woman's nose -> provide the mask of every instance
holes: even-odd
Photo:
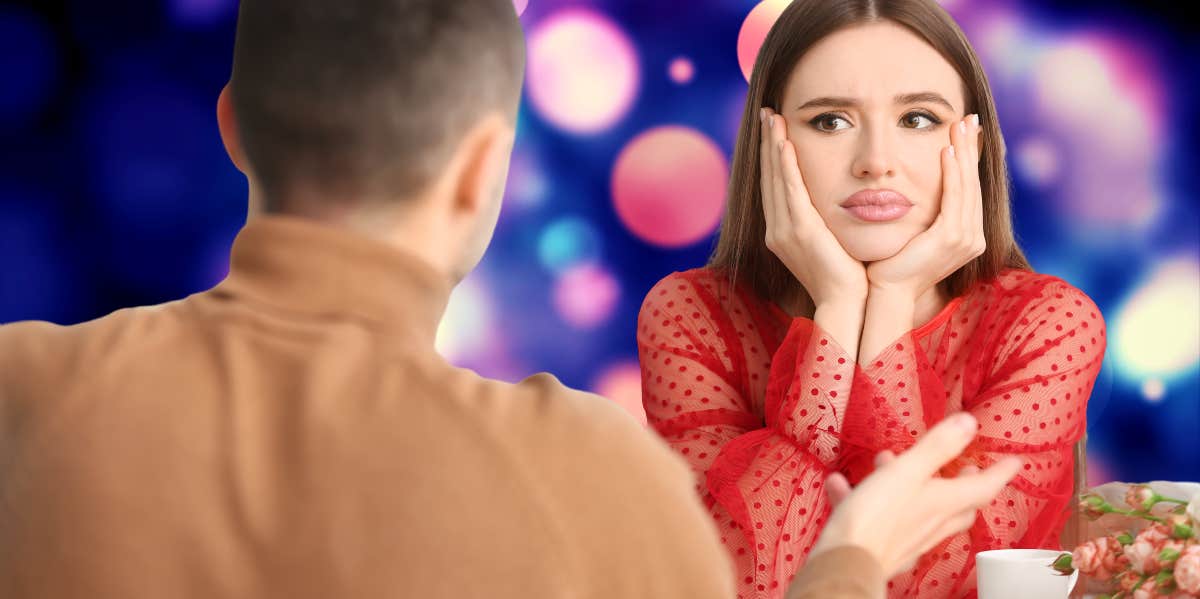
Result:
[[[855,177],[867,179],[874,179],[883,178],[894,174],[894,159],[892,155],[891,145],[882,131],[869,131],[860,139],[852,169]]]

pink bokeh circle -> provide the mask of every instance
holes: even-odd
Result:
[[[603,324],[612,316],[620,296],[620,288],[617,280],[610,272],[596,264],[584,263],[566,270],[556,282],[553,292],[553,304],[564,321],[578,329],[591,329]]]
[[[738,35],[737,46],[738,62],[745,79],[749,82],[756,57],[767,35],[771,28],[791,2],[791,0],[763,0],[750,11],[743,23]]]
[[[705,239],[713,233],[721,218],[729,173],[727,159],[715,142],[696,130],[681,126],[664,126],[647,130],[630,141],[618,156],[613,171],[611,184],[615,209],[620,220],[632,233],[646,242],[663,247],[683,247]]]
[[[684,84],[688,83],[693,79],[695,72],[695,67],[691,60],[685,57],[677,57],[670,62],[668,69],[668,74],[672,81],[678,84]]]
[[[640,71],[636,52],[627,35],[614,23],[600,14],[585,9],[566,9],[543,20],[530,35],[528,41],[527,92],[534,108],[547,121],[566,131],[583,134],[594,133],[612,126],[628,112],[638,92]]]
[[[593,385],[593,392],[615,402],[629,413],[643,425],[647,423],[647,417],[642,402],[641,371],[637,361],[625,361],[611,365],[598,375]]]

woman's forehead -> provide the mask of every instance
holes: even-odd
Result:
[[[837,31],[823,38],[803,55],[791,73],[785,94],[798,105],[815,97],[837,97],[857,99],[865,105],[891,105],[895,97],[922,92],[934,92],[944,97],[958,110],[962,109],[962,82],[954,68],[941,54],[916,34],[895,23],[883,22],[857,26]]]

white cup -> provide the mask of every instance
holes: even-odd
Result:
[[[1062,576],[1050,566],[1064,552],[1056,550],[1036,549],[1006,549],[980,552],[976,554],[976,564],[978,595],[979,599],[1067,599],[1078,578],[1078,571],[1069,576]]]

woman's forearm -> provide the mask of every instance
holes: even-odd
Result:
[[[815,309],[813,321],[819,328],[827,332],[851,357],[851,362],[857,361],[860,337],[863,328],[865,299],[845,299],[830,302],[819,305]]]
[[[888,344],[913,329],[915,317],[915,299],[908,295],[871,287],[866,301],[864,321],[858,352],[860,361],[872,360],[882,352]]]

